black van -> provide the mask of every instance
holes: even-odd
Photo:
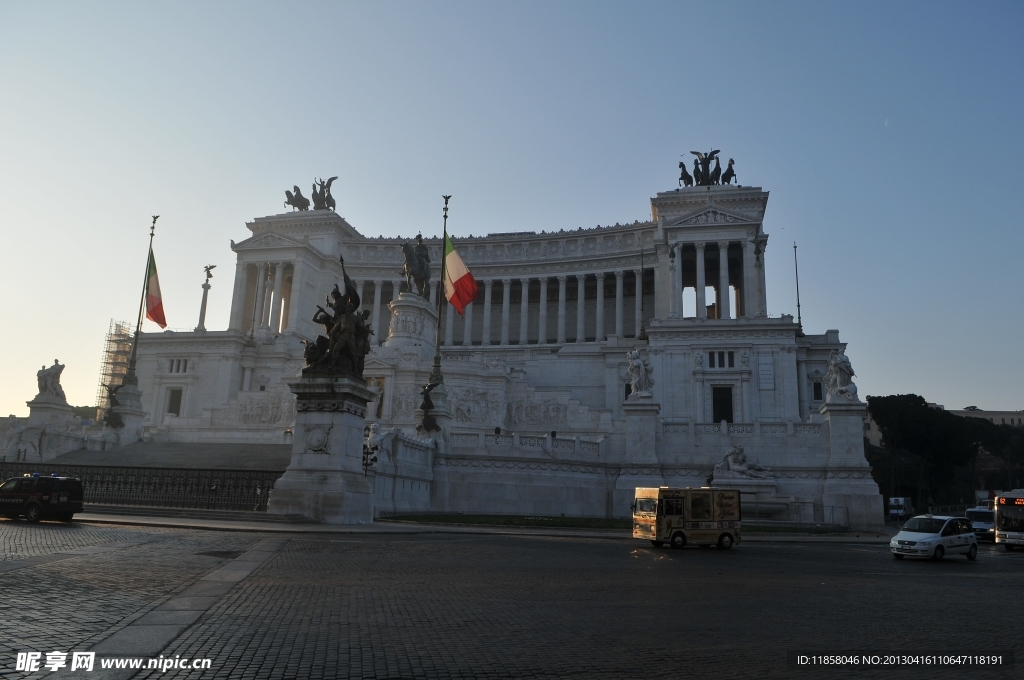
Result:
[[[70,522],[76,512],[81,512],[83,507],[83,487],[80,479],[76,478],[52,476],[44,477],[37,473],[6,480],[0,487],[0,513],[13,519],[23,515],[28,522],[37,522],[41,519],[52,518]]]

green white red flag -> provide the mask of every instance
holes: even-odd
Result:
[[[146,287],[146,317],[157,324],[162,328],[166,328],[167,324],[164,315],[162,297],[153,253],[151,250],[149,258],[149,263]]]
[[[476,281],[458,254],[450,237],[446,236],[444,245],[445,271],[444,285],[446,298],[456,309],[461,316],[465,307],[475,299],[478,289]]]

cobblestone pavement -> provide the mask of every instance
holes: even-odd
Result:
[[[26,565],[14,571],[0,571],[3,594],[0,607],[0,678],[27,676],[14,670],[17,651],[85,651],[92,644],[105,638],[157,606],[166,597],[226,562],[226,558],[197,555],[201,552],[241,551],[261,539],[255,535],[127,527],[95,527],[74,523],[70,525],[45,522],[33,525],[20,521],[3,520],[0,525],[5,554],[10,549],[25,561],[94,546],[114,547],[107,552],[75,555],[55,561]],[[138,543],[117,549],[118,545],[129,541]]]
[[[70,524],[54,522],[42,522],[35,525],[30,525],[23,521],[0,519],[0,562],[16,560],[68,551],[85,547],[140,539],[140,531],[133,527],[112,526],[94,526],[75,522]],[[163,533],[162,529],[145,529],[144,534],[154,535]]]
[[[1024,584],[1024,555],[983,546],[977,563],[955,556],[940,563],[892,559],[884,545],[742,543],[731,551],[654,549],[640,541],[434,534],[424,535],[292,536],[278,552],[229,590],[162,651],[165,657],[212,658],[212,671],[140,672],[136,678],[827,678],[1014,677],[1020,670],[964,668],[790,669],[786,652],[995,653],[1024,640],[1024,619],[1013,606]],[[245,550],[264,537],[252,534],[142,529],[152,542],[3,575],[6,607],[0,610],[0,675],[15,677],[12,650],[83,649],[156,607],[167,596],[228,561],[195,552]],[[19,607],[48,592],[53,596],[30,617]],[[11,630],[31,629],[13,644],[5,638]],[[8,590],[7,578],[22,578]]]
[[[852,650],[922,652],[991,651],[1003,640],[1023,640],[1024,622],[1012,615],[1000,635],[993,635],[983,623],[1024,584],[1024,555],[985,552],[976,564],[957,557],[941,563],[893,561],[884,546],[818,545],[744,545],[731,551],[655,549],[629,541],[444,536],[440,537],[373,537],[338,540],[293,539],[278,555],[217,603],[206,616],[168,648],[164,654],[213,658],[219,677],[402,678],[518,678],[843,677],[844,672],[790,670],[785,663],[787,651],[829,653]],[[856,677],[923,677],[964,675],[960,668],[945,673],[929,669],[856,671]],[[975,677],[1011,677],[988,671]]]

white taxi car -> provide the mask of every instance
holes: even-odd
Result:
[[[970,520],[965,517],[956,517],[924,515],[913,517],[905,523],[897,535],[890,540],[890,549],[895,559],[902,559],[907,556],[929,558],[940,561],[947,555],[962,554],[972,561],[977,558],[977,540]]]

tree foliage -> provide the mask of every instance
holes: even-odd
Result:
[[[985,419],[958,416],[939,408],[930,407],[922,396],[913,394],[867,397],[868,412],[881,432],[894,470],[903,451],[916,459],[917,478],[914,485],[917,489],[917,502],[957,503],[978,485],[973,476],[974,462],[981,448],[1003,459],[1015,470],[1024,466],[1024,433],[1019,428],[994,424]],[[970,472],[965,479],[963,469]]]

